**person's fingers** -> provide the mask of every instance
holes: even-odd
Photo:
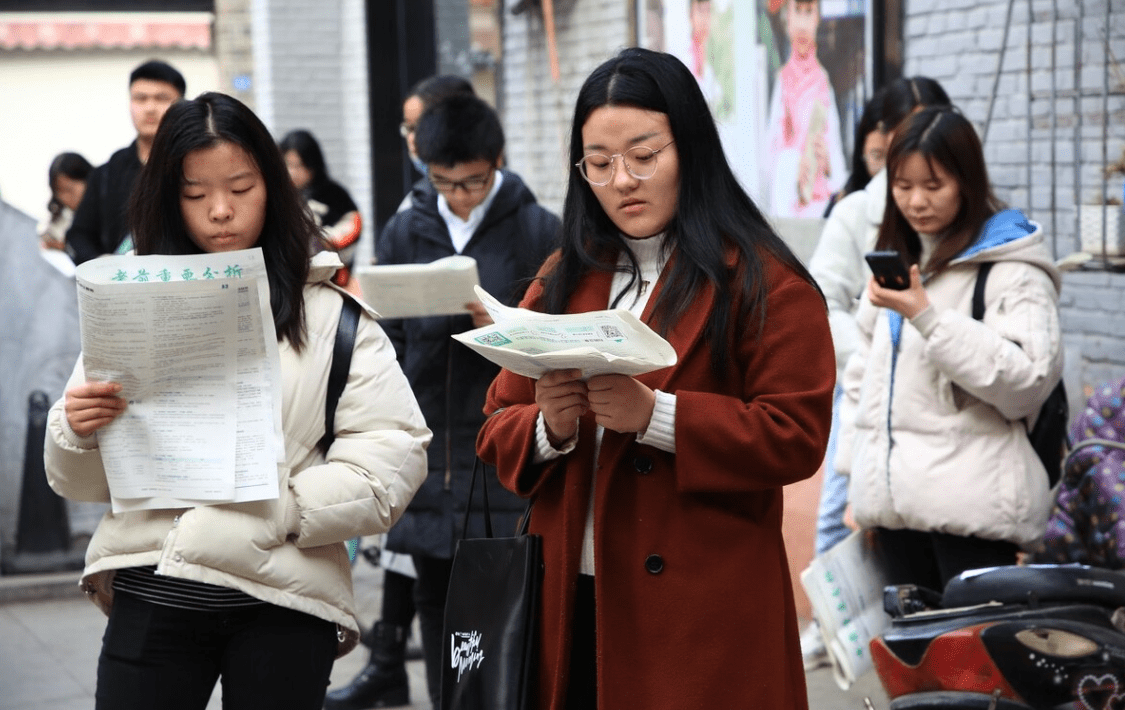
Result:
[[[577,369],[566,369],[564,370],[557,370],[549,371],[539,378],[538,382],[545,386],[552,387],[560,384],[566,382],[578,380],[581,378],[581,370]]]

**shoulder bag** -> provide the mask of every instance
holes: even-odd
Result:
[[[493,537],[486,482],[482,479],[485,523],[485,538],[465,539],[478,469],[483,467],[478,457],[473,471],[463,523],[462,539],[458,541],[453,560],[444,618],[440,710],[531,710],[536,704],[535,688],[538,666],[539,607],[543,573],[541,536],[527,533],[532,502],[529,502],[515,537]]]

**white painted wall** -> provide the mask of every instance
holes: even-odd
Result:
[[[199,52],[105,51],[21,51],[0,53],[0,198],[39,220],[45,213],[50,194],[46,173],[53,157],[63,151],[80,152],[95,166],[105,162],[114,151],[129,144],[135,136],[128,109],[128,75],[137,65],[155,57],[171,63],[186,77],[188,97],[219,88],[219,73],[214,55]]]

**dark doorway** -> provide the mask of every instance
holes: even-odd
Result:
[[[375,225],[377,233],[394,213],[415,177],[399,129],[403,96],[414,83],[436,72],[435,12],[433,0],[367,0],[366,9],[371,143]]]

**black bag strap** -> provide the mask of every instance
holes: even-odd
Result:
[[[324,434],[317,444],[317,448],[325,455],[335,438],[334,418],[338,402],[346,383],[352,357],[361,308],[358,302],[349,296],[343,296],[343,303],[339,319],[328,380],[325,413],[325,425]]]
[[[484,471],[486,467],[478,455],[475,459],[468,492],[465,510],[462,523],[462,532],[461,539],[468,539],[469,518],[472,508],[473,494],[477,477],[478,469]],[[487,481],[483,479],[486,472],[482,474],[483,511],[485,523],[485,538],[494,538],[491,521],[491,516],[487,488]],[[521,518],[519,528],[516,533],[519,537],[528,533],[530,514],[534,501],[534,496],[528,502]]]
[[[994,264],[993,262],[985,262],[980,264],[979,270],[975,284],[972,302],[972,315],[975,320],[983,320],[985,309],[985,288],[989,273]]]

